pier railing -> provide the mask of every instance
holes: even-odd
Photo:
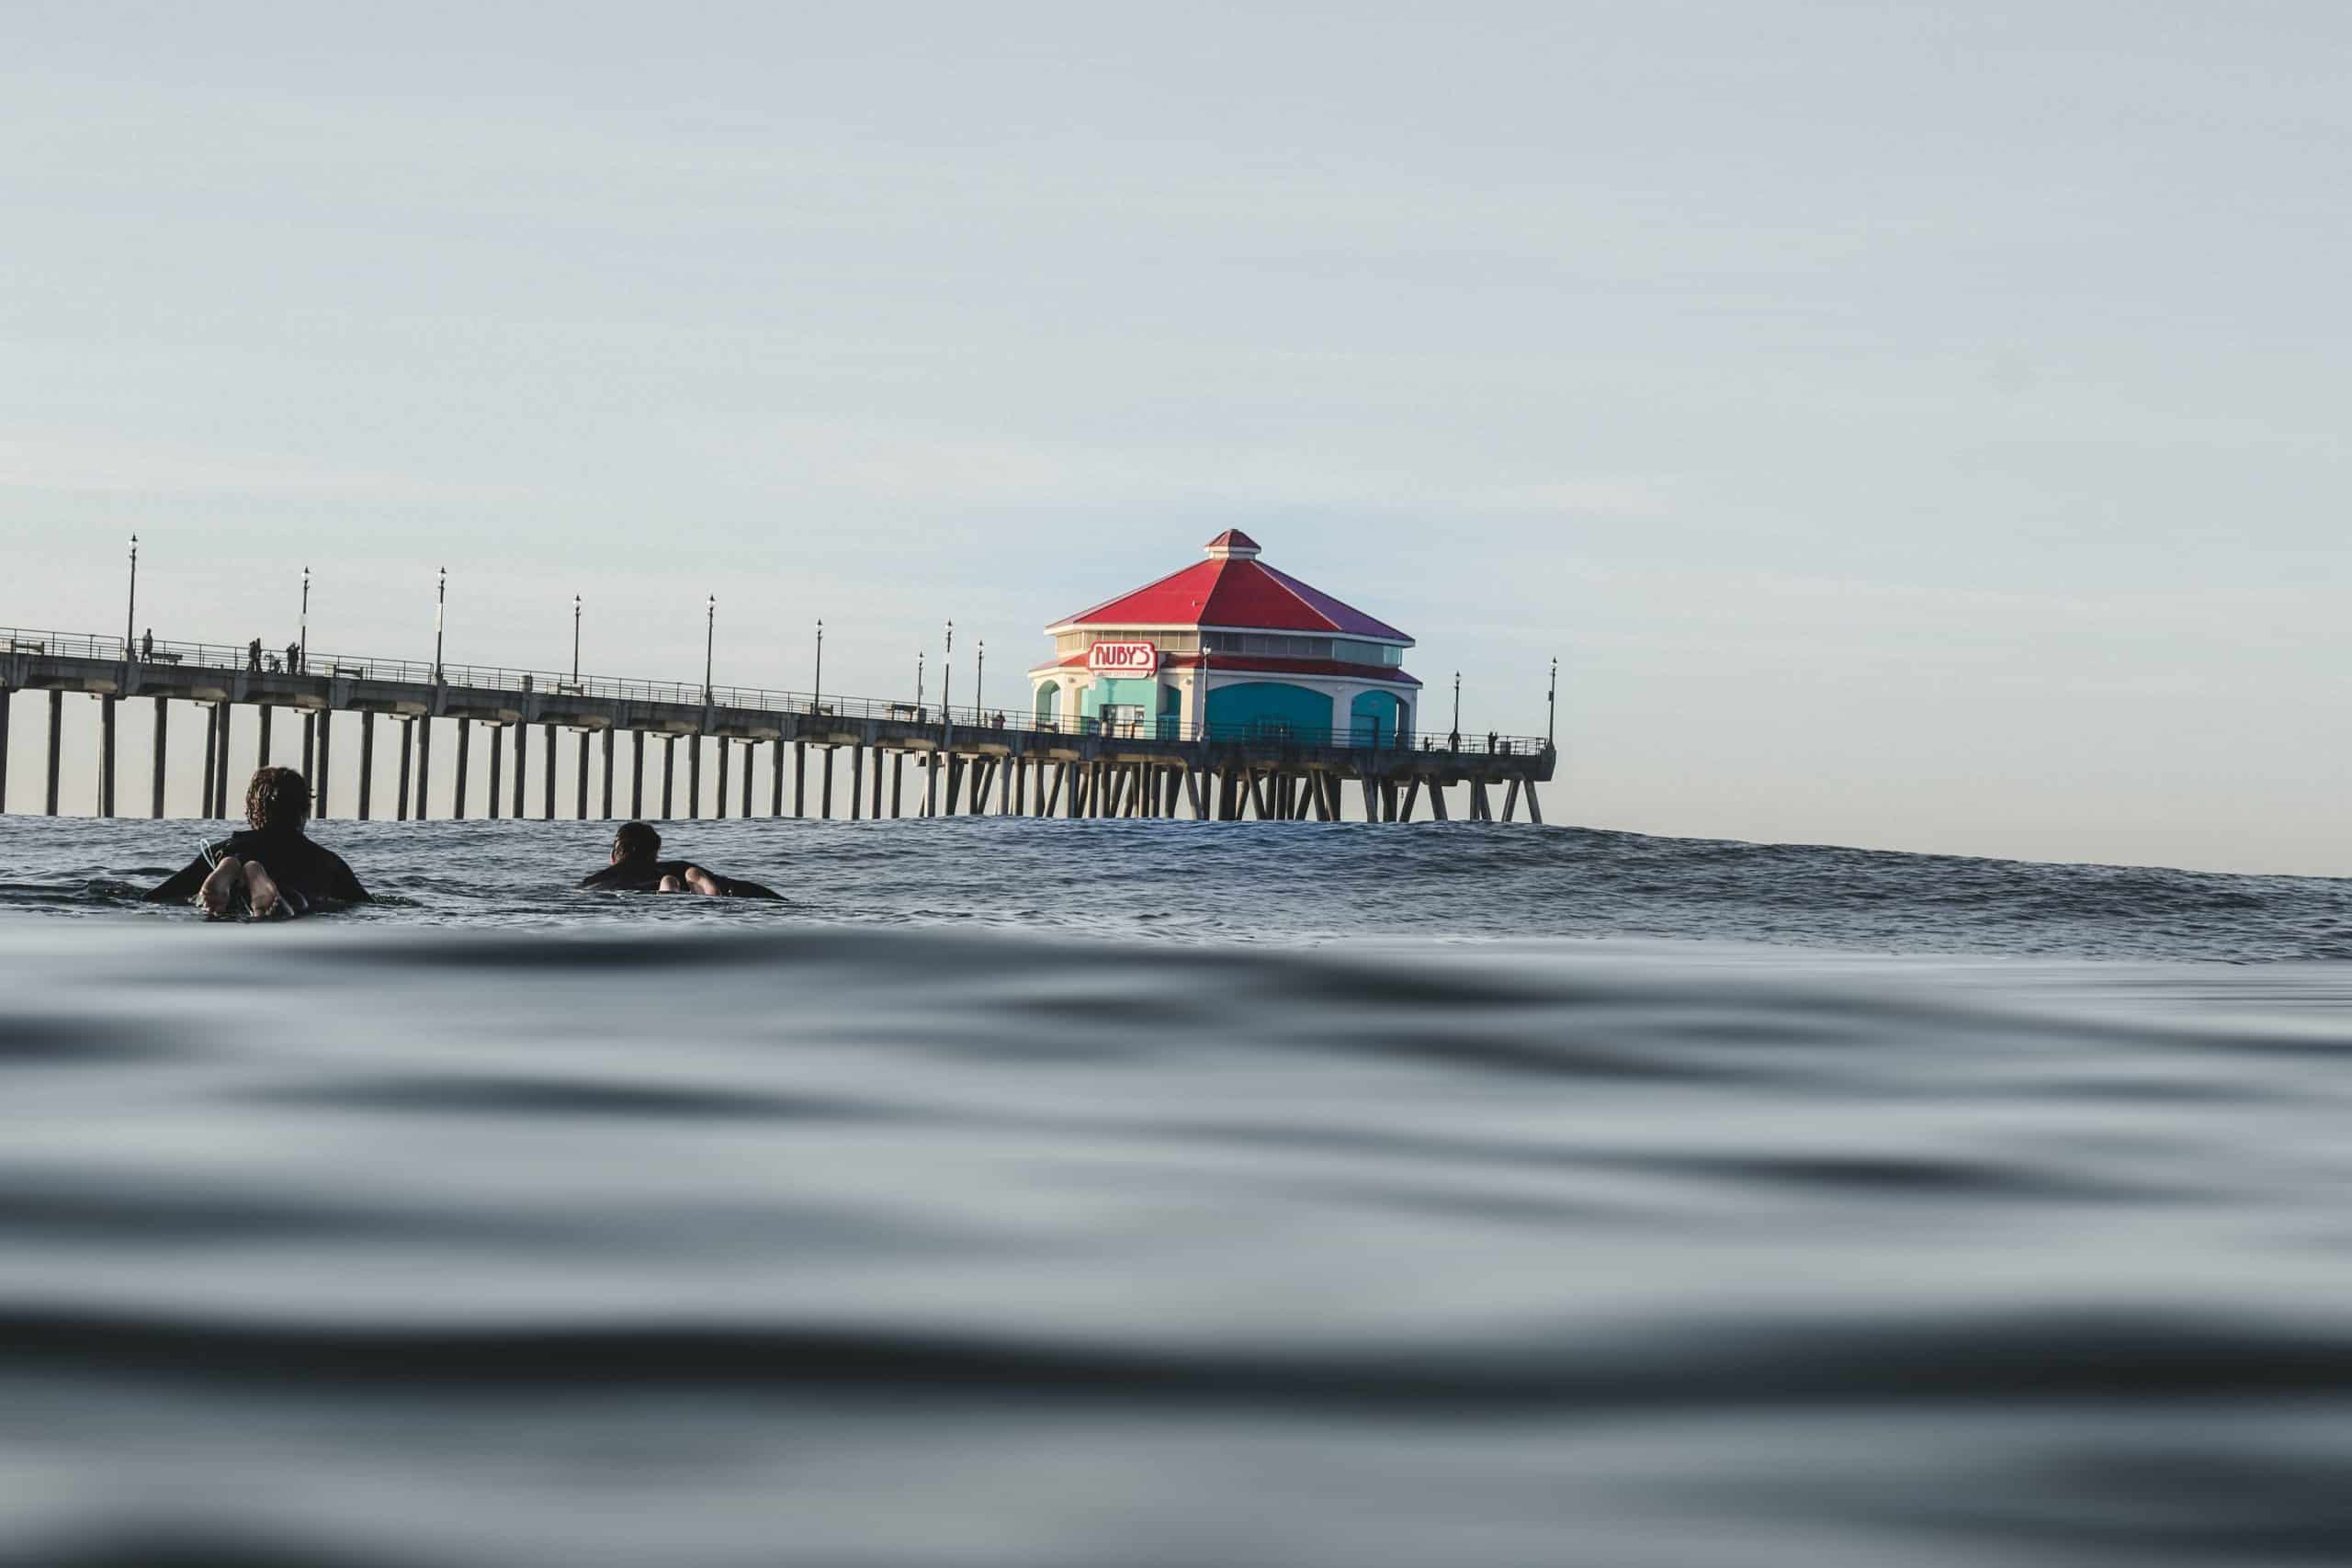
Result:
[[[1317,728],[1264,720],[1240,724],[1184,725],[1170,715],[1117,720],[1075,715],[1046,720],[1017,709],[865,698],[780,689],[665,682],[495,666],[356,656],[319,650],[141,638],[0,626],[0,655],[27,654],[327,681],[343,679],[642,704],[655,704],[953,728],[964,739],[993,732],[1043,739],[1129,739],[1507,756],[1538,756],[1549,747],[1545,738],[1492,732],[1401,732],[1387,725]]]

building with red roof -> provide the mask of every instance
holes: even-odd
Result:
[[[1394,746],[1408,742],[1415,730],[1420,682],[1402,668],[1403,652],[1414,640],[1395,627],[1262,562],[1259,545],[1239,530],[1227,530],[1207,544],[1205,559],[1049,626],[1055,657],[1030,671],[1037,722],[1078,731],[1187,737],[1207,730],[1218,738],[1266,737],[1319,743]]]

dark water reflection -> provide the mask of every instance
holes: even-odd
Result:
[[[1571,942],[1578,887],[1616,910],[1720,909],[1710,935],[1752,936],[1778,896],[1754,865],[1701,894],[1636,895],[1573,860],[1678,852],[1577,834],[1490,878],[1514,918],[1444,916],[1437,933],[1539,937],[1462,945],[1404,936],[1415,878],[1440,910],[1463,908],[1430,849],[1278,838],[1193,862],[1144,829],[989,824],[707,830],[734,871],[790,883],[798,908],[589,900],[528,885],[533,827],[352,832],[407,905],[292,929],[210,928],[112,898],[172,829],[11,824],[18,881],[0,922],[0,1563],[1421,1564],[2336,1563],[2352,1555],[2351,964],[2090,961],[2182,938],[2132,936],[2111,874],[1980,868],[1973,878],[2041,878],[2045,921],[1996,941],[1962,916],[1927,941],[1938,863],[1883,867],[1876,958],[1776,948]],[[2243,959],[2341,940],[2342,885],[2142,874],[2133,893]],[[1817,865],[1809,931],[1861,908]],[[1153,906],[1155,877],[1189,866],[1186,897]]]

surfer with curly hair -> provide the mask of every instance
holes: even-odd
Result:
[[[287,917],[369,900],[369,896],[340,856],[311,840],[304,830],[311,811],[309,785],[300,773],[285,767],[265,767],[254,772],[246,796],[247,829],[204,849],[187,868],[144,896],[148,901],[171,902],[192,899],[215,919],[224,919],[242,909],[256,918]]]

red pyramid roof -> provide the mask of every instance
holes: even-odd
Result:
[[[1229,530],[1211,542],[1212,558],[1056,624],[1061,626],[1143,627],[1189,627],[1204,626],[1284,632],[1324,633],[1410,643],[1405,633],[1255,559],[1258,547],[1238,530]]]

